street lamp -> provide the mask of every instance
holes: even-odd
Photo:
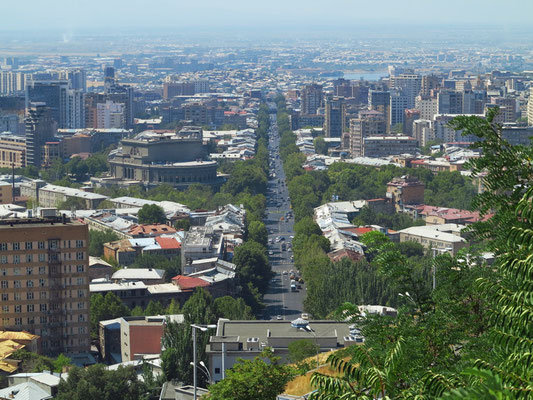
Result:
[[[210,384],[213,382],[209,371],[207,367],[203,361],[201,361],[198,363],[198,367],[206,376],[207,377]],[[190,365],[194,367],[194,363],[190,361]]]
[[[196,330],[198,329],[205,333],[209,329],[215,329],[217,326],[213,324],[211,325],[207,325],[191,324],[193,341],[193,365],[196,366],[197,364],[196,340]],[[197,369],[195,366],[193,369],[193,383],[194,389],[193,396],[193,400],[197,400]]]

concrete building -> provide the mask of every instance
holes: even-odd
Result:
[[[443,225],[437,225],[417,226],[404,229],[399,231],[400,237],[400,242],[413,241],[419,243],[427,249],[432,249],[436,252],[448,252],[454,257],[460,249],[467,246],[466,240],[460,236],[461,225],[451,224],[445,224]]]
[[[434,116],[438,113],[438,104],[437,99],[432,97],[426,96],[418,96],[415,100],[415,109],[420,110],[420,119],[427,120],[432,120]]]
[[[208,358],[208,364],[212,378],[216,383],[222,379],[222,369],[226,370],[232,368],[239,358],[251,360],[260,354],[263,349],[267,347],[271,348],[277,356],[281,357],[283,363],[287,361],[289,344],[295,341],[306,339],[316,344],[321,352],[333,350],[349,346],[357,343],[355,338],[351,336],[349,324],[344,322],[328,321],[308,321],[301,319],[293,321],[232,321],[225,319],[218,319],[216,333],[210,337],[206,350]]]
[[[9,132],[16,135],[19,134],[19,116],[15,114],[8,114],[6,115],[0,115],[0,133],[5,132]]]
[[[3,312],[0,326],[5,330],[27,331],[41,336],[42,352],[46,354],[75,353],[88,351],[90,347],[89,306],[88,229],[86,225],[62,217],[15,219],[0,221],[0,275],[1,293],[0,304]]]
[[[192,184],[197,183],[216,185],[220,183],[217,178],[217,162],[206,159],[206,150],[202,140],[203,136],[201,128],[187,127],[177,133],[173,132],[158,133],[149,131],[142,132],[132,139],[125,139],[121,141],[121,147],[118,152],[110,156],[109,162],[112,176],[115,181],[133,181],[147,185],[155,185],[166,183],[179,188],[185,188]]]
[[[451,90],[440,90],[437,95],[437,110],[438,114],[463,114],[463,96],[462,92]]]
[[[533,137],[533,126],[520,126],[516,124],[503,124],[501,135],[502,139],[507,140],[511,145],[515,145],[532,146],[531,138]]]
[[[166,320],[166,316],[146,317],[128,317],[120,319],[121,349],[121,354],[122,362],[127,361],[132,361],[137,359],[141,359],[144,355],[157,354],[161,354],[161,339],[163,335],[164,327]]]
[[[429,96],[431,92],[432,91],[439,88],[441,84],[442,79],[434,75],[424,75],[423,77],[422,75],[421,86],[421,95],[425,96]]]
[[[321,108],[323,103],[323,98],[322,85],[314,84],[306,85],[301,92],[301,114],[308,115],[316,115],[319,108]]]
[[[404,113],[403,132],[405,135],[413,137],[413,124],[415,120],[419,120],[420,118],[420,111],[416,109],[407,109],[403,111],[405,112]]]
[[[385,116],[387,129],[389,131],[391,123],[390,120],[390,102],[391,92],[387,91],[369,90],[368,97],[368,103],[369,109],[381,112]]]
[[[390,74],[390,82],[391,88],[400,89],[403,93],[403,94],[407,99],[406,104],[407,104],[406,108],[415,108],[415,98],[419,95],[421,88],[422,78],[419,74],[405,73],[398,74]],[[392,122],[391,125],[395,125]]]
[[[125,105],[122,103],[116,103],[112,101],[108,100],[104,103],[97,103],[97,120],[96,129],[109,129],[113,128],[118,129],[125,127]]]
[[[418,143],[416,139],[408,136],[376,136],[374,137],[368,137],[363,139],[363,156],[366,157],[375,157],[374,158],[405,154],[416,154],[418,147]]]
[[[23,168],[26,164],[26,140],[24,136],[20,136],[8,134],[0,134],[0,168],[10,168],[14,166],[16,168]]]
[[[13,202],[13,185],[7,182],[0,181],[0,204],[12,204]]]
[[[224,247],[224,243],[223,236],[215,233],[213,227],[199,226],[193,226],[186,233],[182,242],[181,253],[181,263],[183,272],[186,274],[197,272],[193,267],[192,264],[194,260],[207,259],[215,257],[222,258],[222,254]]]
[[[392,200],[396,207],[397,212],[398,211],[402,210],[404,205],[416,205],[424,203],[424,195],[425,185],[416,178],[408,176],[404,176],[396,178],[387,183],[387,188],[386,197]]]
[[[527,113],[528,125],[533,126],[533,88],[532,86],[529,90],[529,97],[527,105]]]
[[[390,90],[390,107],[389,109],[390,113],[390,117],[389,122],[391,128],[398,124],[401,124],[403,128],[405,110],[410,108],[411,103],[410,99],[403,90],[398,89],[396,90]],[[414,98],[413,101],[414,104]]]
[[[418,142],[420,147],[426,146],[429,142],[434,140],[434,133],[432,127],[432,121],[420,119],[413,121],[413,136]]]
[[[55,208],[61,203],[66,201],[70,198],[81,199],[85,204],[86,209],[96,209],[100,203],[109,197],[106,196],[78,189],[48,184],[44,181],[40,180],[33,180],[35,181],[20,184],[21,196],[25,196],[33,200],[42,207]]]
[[[52,110],[44,103],[31,103],[27,111],[27,115],[25,120],[26,142],[26,165],[32,165],[40,168],[42,164],[42,150],[46,141],[52,140],[57,128],[57,124],[52,117]]]
[[[363,140],[367,137],[385,135],[387,131],[386,121],[384,115],[377,111],[369,110],[371,111],[361,111],[359,114],[359,118],[354,119],[350,119],[349,146],[350,153],[352,157],[359,157],[363,155]]]
[[[339,97],[334,97],[326,100],[325,107],[325,119],[324,124],[325,136],[329,138],[337,137],[340,138],[345,130],[346,111],[346,107],[345,100]]]

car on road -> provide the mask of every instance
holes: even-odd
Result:
[[[286,270],[282,272],[283,275],[287,275],[288,274],[288,270],[287,272]]]
[[[278,320],[283,320],[283,317],[281,315],[277,315],[276,318]]]
[[[302,313],[301,316],[302,319],[307,320],[309,319],[309,314],[307,313]]]

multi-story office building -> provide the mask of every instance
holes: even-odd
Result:
[[[83,69],[76,69],[67,71],[66,77],[69,83],[71,89],[79,90],[83,92],[87,92],[87,86],[86,71]]]
[[[368,137],[363,139],[363,156],[376,158],[383,157],[387,157],[393,155],[397,155],[408,154],[415,155],[418,147],[418,143],[416,139],[408,136],[375,136],[373,137]]]
[[[491,97],[491,105],[496,105],[499,109],[499,111],[495,122],[500,123],[511,123],[516,121],[517,109],[517,102],[515,98],[497,97]]]
[[[57,81],[30,81],[26,87],[26,108],[29,108],[30,104],[34,102],[44,102],[51,110],[52,118],[56,121],[58,128],[75,129],[85,127],[84,104],[83,99],[84,93],[80,90],[69,89],[69,82],[65,80]]]
[[[437,89],[440,87],[441,83],[441,79],[438,77],[434,75],[426,75],[422,77],[421,82],[421,92],[420,90],[421,95],[425,96],[429,96],[433,90]]]
[[[26,140],[26,165],[32,165],[37,167],[41,167],[42,161],[42,151],[45,143],[53,138],[57,127],[56,122],[53,118],[51,109],[44,103],[30,103],[30,106],[27,110],[27,115],[25,120]]]
[[[368,103],[369,109],[381,112],[385,116],[387,129],[388,131],[390,128],[390,99],[391,95],[389,91],[369,90],[368,97]]]
[[[21,136],[9,134],[0,134],[0,168],[10,168],[14,166],[16,168],[23,168],[26,164],[26,141],[24,136]]]
[[[432,123],[430,120],[420,119],[413,122],[413,136],[418,142],[420,147],[426,146],[430,141],[434,140],[434,133],[432,127]]]
[[[13,219],[0,221],[0,279],[1,291],[0,304],[2,308],[1,329],[20,331],[24,330],[41,336],[41,345],[43,353],[53,355],[61,353],[75,353],[89,351],[90,347],[88,260],[88,229],[86,225],[60,217]]]
[[[533,87],[531,87],[529,91],[529,97],[527,107],[527,113],[528,125],[533,126]]]
[[[311,84],[304,87],[301,93],[301,114],[313,115],[316,114],[318,109],[321,108],[323,99],[322,85],[315,84]]]
[[[390,79],[391,88],[400,89],[403,93],[407,100],[407,108],[414,108],[415,104],[415,98],[419,95],[421,88],[422,78],[419,74],[401,73],[399,74],[391,74]],[[391,125],[395,125],[392,122]]]
[[[407,135],[408,136],[413,136],[413,122],[416,120],[420,119],[420,111],[416,109],[406,109],[405,111],[404,109],[404,114],[403,133]]]
[[[340,138],[345,129],[346,111],[346,105],[344,99],[339,97],[334,97],[326,100],[325,109],[325,123],[324,121],[325,136],[331,138],[336,137]]]
[[[463,93],[458,91],[450,90],[440,90],[437,95],[437,105],[438,114],[463,114]]]
[[[358,157],[363,155],[363,139],[367,137],[374,136],[385,135],[387,131],[384,115],[377,111],[370,110],[368,111],[363,111],[359,113],[359,118],[350,119],[350,135],[349,146],[351,157]]]
[[[0,71],[0,94],[9,95],[19,93],[23,93],[25,89],[26,82],[30,79],[31,75],[27,73],[19,71]]]
[[[438,104],[437,99],[429,96],[422,95],[417,97],[415,100],[415,109],[420,110],[420,119],[428,120],[432,120],[434,116],[438,113]]]
[[[391,128],[397,124],[402,124],[403,128],[404,114],[405,110],[411,108],[409,105],[411,104],[410,98],[401,90],[391,90],[390,95],[390,117],[389,121]],[[414,98],[413,101],[414,104]]]
[[[18,134],[19,132],[19,116],[15,114],[9,114],[5,115],[0,115],[0,133],[5,132],[9,132],[13,134]]]
[[[97,103],[97,129],[124,128],[125,124],[125,107],[123,103],[116,103],[112,101],[108,100],[104,103]]]

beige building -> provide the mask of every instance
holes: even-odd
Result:
[[[6,220],[0,221],[0,304],[2,315],[0,322],[0,329],[19,331],[27,331],[41,336],[42,352],[46,354],[73,353],[90,351],[89,299],[88,230],[86,225],[59,217],[41,218]]]
[[[9,204],[13,203],[13,188],[11,184],[9,183],[0,181],[0,204]]]
[[[26,141],[24,136],[7,135],[0,135],[0,168],[10,168],[14,165],[15,168],[21,168],[25,167],[26,163]]]
[[[443,225],[420,226],[416,226],[404,229],[399,231],[400,238],[400,242],[413,241],[421,244],[427,249],[431,249],[438,253],[447,252],[454,256],[455,256],[460,249],[467,246],[466,240],[460,236],[462,226],[455,224],[441,224]]]

